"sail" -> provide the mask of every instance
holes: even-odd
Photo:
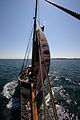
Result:
[[[41,44],[37,46],[40,47],[41,63],[42,69],[42,73],[43,79],[44,81],[46,77],[44,65],[44,61],[45,61],[47,69],[49,72],[50,62],[50,52],[47,40],[44,34],[44,33],[40,27],[39,27],[36,32],[36,35],[37,39],[36,37],[37,41]],[[37,91],[40,91],[41,87],[41,76],[40,65],[37,67],[39,67],[38,72],[38,76],[37,85],[37,89],[36,87]],[[39,56],[39,53],[38,54]]]
[[[33,76],[36,76],[38,74],[39,68],[39,58],[38,45],[37,36],[35,36],[35,39],[33,47],[33,52],[34,50],[33,55]]]

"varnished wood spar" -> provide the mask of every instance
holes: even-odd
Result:
[[[32,55],[32,68],[34,68],[34,64],[35,56],[34,52],[35,50],[35,41],[36,29],[36,24],[37,12],[37,8],[38,0],[36,0],[35,12],[34,23],[34,27],[33,38],[33,42]]]
[[[58,8],[72,16],[78,19],[79,21],[80,19],[80,13],[75,12],[61,6],[57,4],[56,4],[50,0],[44,0],[47,2]]]
[[[37,107],[35,99],[35,95],[33,87],[34,87],[34,83],[31,83],[31,87],[32,95],[32,110],[33,114],[32,112],[33,116],[33,120],[38,120]]]

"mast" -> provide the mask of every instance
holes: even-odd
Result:
[[[33,82],[31,82],[30,96],[31,96],[31,112],[32,114],[31,114],[31,120],[38,120],[38,116],[37,116],[37,106],[36,106],[36,103],[34,103],[35,95],[33,88],[34,88],[34,85]],[[34,53],[35,54],[35,36],[36,36],[37,3],[38,3],[38,0],[36,0],[36,6],[35,6],[35,16],[33,18],[34,19],[33,46],[32,46],[32,73],[31,73],[32,81],[35,81],[33,80],[33,72],[34,72],[34,59],[35,59]],[[34,109],[36,109],[34,110]],[[36,111],[35,111],[36,110]]]
[[[34,47],[35,47],[35,36],[36,36],[37,3],[38,4],[38,0],[36,0],[36,6],[35,6],[35,17],[34,18],[33,48],[32,48],[32,69],[34,68]],[[32,74],[34,74],[32,73]],[[32,76],[34,76],[32,75]]]

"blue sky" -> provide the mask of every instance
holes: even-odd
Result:
[[[35,4],[35,0],[0,0],[0,58],[23,58],[24,56],[28,40],[29,40],[30,35],[33,24],[33,20]],[[39,0],[39,10],[38,8],[39,14],[39,18],[41,25],[43,25],[45,20],[45,34],[48,40],[49,46],[50,47],[51,57],[58,57],[56,58],[67,57],[72,58],[79,57],[80,59],[80,21],[64,12],[50,5],[43,0]],[[63,6],[72,10],[80,13],[80,0],[55,0],[53,1]]]

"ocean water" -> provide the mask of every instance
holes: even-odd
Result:
[[[55,100],[57,111],[58,116],[59,120],[80,120],[80,60],[78,59],[68,60],[70,59],[63,60],[59,60],[51,59],[50,69],[49,74],[50,81],[52,90]],[[20,60],[0,60],[0,120],[19,120],[20,112],[20,101],[19,97],[18,80],[18,75],[21,69],[22,63],[24,61]],[[48,115],[50,116],[50,120],[54,120],[54,115],[53,115],[51,103],[46,80],[45,80],[44,84],[45,88],[45,95],[46,103],[48,111]],[[42,117],[42,120],[43,120],[43,105],[41,105],[40,109],[40,113]]]

